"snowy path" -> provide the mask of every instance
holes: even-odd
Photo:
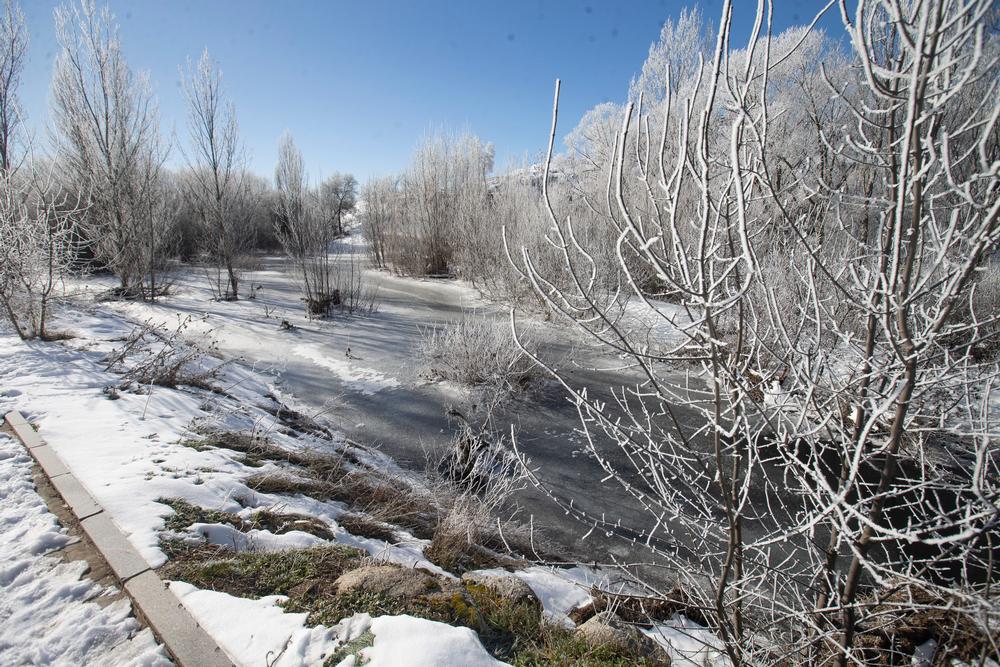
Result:
[[[131,613],[131,605],[126,597],[105,603],[117,591],[102,586],[85,577],[87,566],[83,561],[66,562],[49,553],[66,545],[72,540],[34,489],[31,458],[15,440],[0,432],[0,600],[0,663],[7,665],[77,666],[81,665],[165,667],[171,663],[148,629],[142,629]]]

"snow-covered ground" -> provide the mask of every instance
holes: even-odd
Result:
[[[159,500],[180,498],[195,506],[231,513],[246,519],[264,509],[308,515],[326,525],[335,542],[360,548],[376,558],[452,577],[422,555],[427,542],[405,534],[395,543],[353,535],[337,523],[347,507],[337,502],[321,502],[302,495],[270,495],[246,486],[248,475],[280,471],[273,461],[255,468],[231,450],[193,448],[182,443],[207,430],[265,434],[273,445],[290,450],[336,450],[347,445],[342,433],[326,439],[286,431],[274,414],[277,401],[344,428],[343,409],[328,397],[342,391],[379,407],[379,394],[391,395],[394,406],[412,395],[400,390],[428,383],[414,349],[422,327],[453,320],[474,309],[491,309],[471,286],[457,282],[417,281],[369,272],[382,295],[377,315],[312,322],[304,318],[297,287],[280,260],[264,260],[261,268],[244,278],[247,285],[259,285],[254,299],[227,303],[213,301],[205,278],[192,271],[177,273],[170,294],[156,303],[94,303],[92,297],[112,283],[94,278],[69,285],[76,297],[60,310],[49,328],[71,336],[57,343],[25,342],[0,329],[0,410],[21,409],[153,568],[167,561],[160,542],[166,518],[175,511]],[[372,632],[376,641],[363,655],[373,665],[496,665],[471,632],[409,617],[364,619],[334,627],[308,626],[306,614],[284,612],[280,595],[248,600],[174,581],[170,587],[238,665],[321,664],[325,656],[360,632]],[[181,327],[183,339],[210,349],[197,363],[204,368],[219,366],[211,383],[225,390],[221,394],[183,386],[174,389],[153,386],[111,391],[123,381],[120,372],[107,371],[106,359],[143,322],[161,326],[164,334]],[[568,612],[591,601],[590,586],[606,582],[600,572],[588,568],[560,569],[534,566],[516,573],[537,593],[548,621],[571,627]],[[241,531],[228,524],[196,523],[188,528],[188,537],[239,550],[269,551],[314,546],[328,541],[306,532]],[[681,617],[649,632],[683,665],[681,651],[700,630]],[[394,461],[374,450],[363,448],[353,452],[379,470],[407,476]],[[352,236],[345,245],[348,253],[364,250]],[[434,655],[455,655],[460,662],[434,662]],[[354,436],[365,425],[349,420]],[[443,384],[434,391],[455,393]]]
[[[111,598],[118,592],[87,579],[87,564],[82,561],[65,562],[51,552],[67,545],[72,540],[35,490],[32,479],[32,460],[22,445],[0,432],[0,662],[5,665],[40,665],[63,666],[98,665],[105,667],[165,667],[172,664],[149,630],[141,628],[132,614],[128,598]]]
[[[284,511],[312,515],[328,523],[336,541],[364,549],[383,559],[440,570],[421,556],[422,544],[394,544],[354,536],[339,528],[335,519],[344,509],[336,503],[321,503],[303,496],[278,497],[260,493],[240,481],[249,473],[269,469],[248,467],[234,460],[231,452],[197,450],[180,444],[195,423],[255,427],[271,432],[271,438],[294,448],[304,445],[277,430],[274,418],[254,405],[265,405],[272,390],[262,377],[237,365],[227,367],[220,380],[234,398],[217,397],[207,391],[153,387],[143,393],[121,392],[117,400],[110,400],[103,390],[121,381],[120,377],[104,371],[101,360],[133,328],[133,324],[97,310],[89,313],[66,309],[57,325],[76,337],[63,343],[22,342],[8,332],[0,335],[0,410],[21,409],[153,568],[167,560],[158,543],[165,517],[173,512],[160,498],[181,498],[197,506],[247,515],[257,509],[279,507]],[[222,633],[215,638],[239,664],[260,664],[266,654],[284,656],[276,665],[310,664],[308,657],[326,654],[336,641],[328,630],[304,628],[306,614],[285,614],[272,598],[245,604],[225,594],[206,591],[196,594],[180,585],[177,592],[199,622]],[[243,546],[255,549],[280,549],[311,546],[321,539],[295,530],[281,535],[256,530]],[[229,526],[197,524],[191,530],[231,546],[232,530]],[[230,613],[235,606],[246,612],[245,622],[232,625]]]
[[[238,363],[223,366],[213,381],[227,391],[225,395],[187,387],[173,389],[157,386],[118,392],[112,401],[105,388],[119,384],[122,376],[105,370],[105,359],[138,324],[100,306],[81,304],[62,308],[52,327],[74,336],[61,342],[22,342],[8,332],[0,332],[0,411],[20,409],[109,514],[152,567],[166,562],[159,542],[165,519],[174,511],[157,500],[178,497],[198,506],[245,516],[268,507],[315,517],[328,526],[335,542],[358,547],[379,558],[451,576],[422,556],[426,541],[410,538],[396,544],[352,535],[336,523],[345,506],[301,496],[276,496],[259,492],[243,483],[248,474],[271,471],[273,463],[251,469],[228,449],[196,449],[182,444],[195,426],[268,433],[272,443],[293,450],[344,445],[336,436],[330,441],[285,433],[267,408],[282,394],[270,375]],[[0,554],[5,558],[0,581],[13,592],[3,600],[3,638],[29,662],[49,664],[41,650],[83,656],[105,644],[101,638],[136,636],[103,664],[160,664],[165,660],[147,631],[139,632],[126,601],[103,607],[89,601],[102,592],[94,583],[79,580],[81,567],[38,555],[65,542],[65,538],[30,487],[30,460],[15,442],[2,441],[3,491],[0,513],[5,527],[0,538]],[[177,582],[170,587],[238,665],[317,665],[348,638],[335,627],[307,626],[305,614],[284,612],[278,596],[247,600]],[[371,665],[497,665],[470,631],[409,617],[382,617],[369,620],[375,643],[364,653]],[[568,611],[590,601],[589,588],[598,575],[583,568],[568,571],[537,567],[518,573],[542,600],[547,618],[565,623]],[[190,527],[191,537],[240,549],[269,550],[308,547],[326,540],[295,530],[278,535],[262,529],[243,533],[225,524],[196,524]],[[29,643],[26,627],[40,621],[53,635],[41,643]],[[391,461],[375,451],[358,450],[382,469],[404,474]],[[55,599],[79,605],[63,616],[51,611]],[[67,633],[68,621],[84,624],[88,631]],[[209,366],[222,363],[210,355],[198,363]],[[435,662],[443,654],[461,662]],[[405,653],[411,662],[397,661]]]
[[[473,631],[463,627],[454,627],[435,622],[406,615],[371,618],[368,614],[361,614],[344,621],[340,627],[345,641],[350,641],[365,632],[371,632],[374,636],[372,646],[360,650],[360,664],[358,656],[348,655],[336,667],[453,667],[500,667],[507,664],[497,660],[488,654]]]

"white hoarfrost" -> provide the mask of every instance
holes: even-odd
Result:
[[[35,490],[32,478],[32,461],[21,445],[0,433],[0,654],[4,665],[45,665],[64,666],[81,665],[165,667],[171,663],[148,629],[142,629],[131,613],[131,606],[127,598],[111,598],[117,592],[86,579],[87,565],[82,561],[66,562],[48,552],[68,545],[70,538]]]

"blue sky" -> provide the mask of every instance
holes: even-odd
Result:
[[[496,145],[498,166],[541,150],[547,138],[554,78],[563,79],[560,113],[560,133],[570,130],[586,110],[603,101],[622,101],[662,23],[692,3],[681,0],[586,1],[558,0],[493,1],[463,0],[402,0],[265,2],[257,0],[111,0],[110,5],[119,21],[126,55],[133,69],[148,70],[159,100],[165,136],[186,141],[184,100],[179,85],[179,67],[207,47],[224,72],[226,87],[236,106],[253,171],[271,176],[281,133],[289,129],[299,144],[313,180],[336,170],[353,172],[360,178],[401,170],[420,137],[435,128],[467,129]],[[55,0],[21,0],[32,39],[20,99],[39,143],[44,143],[52,62],[57,52],[52,16]],[[823,3],[819,0],[776,0],[776,29],[809,21]],[[736,0],[736,34],[747,34],[755,2]],[[699,2],[711,22],[717,22],[720,0]],[[169,164],[182,163],[175,147]],[[836,15],[823,23],[837,30]]]

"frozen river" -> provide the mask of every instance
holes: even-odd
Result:
[[[377,290],[377,312],[319,320],[306,320],[299,288],[285,258],[262,258],[257,269],[243,279],[256,287],[256,298],[230,303],[212,302],[205,277],[189,270],[176,276],[173,294],[151,308],[206,318],[193,325],[210,332],[223,354],[271,375],[284,394],[294,396],[299,406],[324,419],[352,440],[381,449],[403,467],[420,472],[427,468],[428,452],[449,445],[459,425],[447,413],[454,408],[467,415],[474,415],[478,394],[451,383],[429,379],[420,350],[422,331],[470,316],[489,315],[506,318],[503,308],[484,301],[475,289],[458,281],[402,278],[383,271],[366,270],[368,286]],[[607,474],[584,449],[577,409],[555,381],[546,381],[508,402],[497,416],[497,429],[508,433],[512,424],[521,450],[552,493],[582,511],[614,524],[646,530],[657,520],[614,482],[601,482]],[[527,488],[518,495],[522,522],[530,521],[559,552],[583,562],[649,561],[650,553],[644,546],[580,523],[536,489]],[[564,323],[544,322],[537,318],[526,321],[545,358],[558,360],[563,376],[572,387],[586,387],[591,398],[611,400],[610,389],[633,386],[642,379],[635,373],[621,369],[623,361],[577,339]],[[642,484],[624,453],[611,443],[596,441],[603,455],[617,470],[632,471],[630,482]],[[691,433],[699,427],[699,417],[692,410],[676,409],[680,423]],[[290,331],[280,328],[282,320],[295,325]],[[360,244],[346,249],[360,252]]]

